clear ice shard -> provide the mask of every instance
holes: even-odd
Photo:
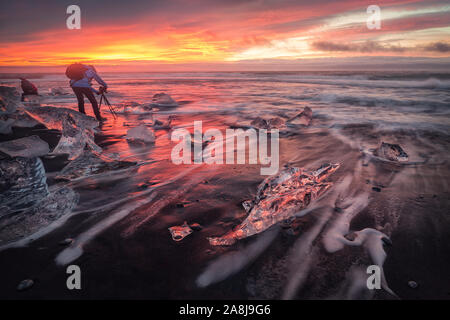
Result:
[[[48,143],[42,140],[37,136],[33,135],[35,136],[31,136],[13,140],[7,141],[0,143],[0,151],[12,157],[24,157],[28,158],[37,157],[45,155],[49,152],[49,147]]]
[[[9,214],[21,211],[34,205],[41,200],[46,197],[49,193],[47,185],[45,172],[42,161],[38,158],[27,158],[17,157],[12,159],[4,159],[0,160],[0,218]]]
[[[87,147],[95,152],[100,153],[102,150],[94,141],[95,128],[98,127],[98,121],[91,117],[76,111],[66,108],[58,108],[46,106],[43,107],[29,106],[24,108],[24,111],[35,120],[44,125],[49,129],[53,129],[62,131],[62,135],[58,144],[52,152],[52,154],[69,154],[69,160],[72,160],[78,157],[83,151],[85,147]]]
[[[71,212],[77,205],[79,198],[78,194],[70,188],[65,186],[55,185],[49,188],[47,184],[45,171],[42,162],[39,158],[28,158],[17,157],[10,159],[4,159],[0,160],[0,248],[11,243],[22,239],[28,237],[49,225],[63,216]]]
[[[152,105],[156,106],[157,107],[177,107],[178,105],[178,103],[169,95],[165,93],[158,93],[154,95],[152,99]]]
[[[291,124],[298,124],[302,125],[309,126],[310,123],[312,119],[312,109],[309,107],[305,107],[303,111],[286,121],[287,122]]]
[[[114,160],[99,154],[94,153],[90,151],[85,151],[78,157],[66,165],[56,177],[57,180],[61,180],[70,181],[80,178],[87,177],[93,175],[111,171],[124,169],[135,166],[136,162]]]
[[[162,129],[171,129],[172,125],[172,122],[175,117],[172,115],[171,115],[166,119],[168,120],[164,122],[157,119],[154,120],[153,127],[155,130]]]
[[[24,111],[31,117],[48,128],[51,129],[62,130],[64,120],[66,120],[69,114],[78,127],[92,130],[98,127],[98,122],[94,118],[81,113],[71,109],[65,108],[59,108],[47,106],[40,107],[38,106],[24,106]]]
[[[300,168],[294,167],[288,168],[282,171],[278,174],[267,178],[259,185],[256,196],[253,202],[246,201],[245,207],[249,214],[245,220],[232,231],[221,237],[214,237],[208,238],[211,245],[231,245],[238,240],[257,234],[269,228],[279,222],[293,217],[295,214],[304,209],[314,200],[320,197],[332,186],[332,182],[324,182],[328,177],[339,168],[340,164],[325,164],[313,172],[308,172]]]
[[[31,235],[48,226],[65,215],[71,213],[78,203],[79,196],[74,190],[68,187],[63,187],[55,185],[50,190],[48,196],[41,198],[39,202],[20,213],[12,215],[7,215],[0,217],[0,247],[9,243],[20,240]]]
[[[73,160],[80,156],[84,151],[86,147],[91,150],[95,152],[99,153],[103,150],[99,146],[95,144],[94,139],[94,130],[89,127],[85,127],[85,122],[78,122],[78,124],[71,114],[67,114],[65,119],[63,119],[62,124],[62,135],[57,145],[52,152],[52,154],[69,154],[68,160]]]
[[[127,131],[126,139],[131,142],[139,142],[150,143],[155,141],[155,136],[153,132],[143,124],[139,125],[139,126],[132,128]]]
[[[193,231],[187,223],[186,220],[183,225],[179,226],[175,226],[168,228],[172,236],[172,239],[175,241],[180,241],[193,232]]]
[[[18,91],[15,87],[1,86],[0,87],[0,96],[1,100],[0,101],[1,111],[7,113],[13,113],[17,110],[17,105],[20,104],[20,96]]]
[[[403,162],[404,162],[408,161],[408,154],[397,144],[389,144],[391,143],[382,142],[378,149],[375,150],[374,155],[390,161]]]

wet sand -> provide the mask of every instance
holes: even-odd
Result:
[[[317,210],[297,219],[288,228],[274,227],[275,237],[265,250],[238,273],[223,281],[205,288],[197,287],[196,280],[210,262],[227,253],[241,250],[258,239],[261,235],[242,240],[232,247],[211,247],[206,237],[224,234],[244,220],[246,214],[241,205],[242,201],[252,198],[262,178],[258,173],[259,165],[213,166],[200,165],[176,184],[184,187],[177,191],[172,185],[163,187],[155,199],[137,209],[101,233],[85,246],[83,255],[73,262],[82,268],[83,289],[79,291],[67,291],[65,267],[54,264],[54,258],[64,249],[58,243],[64,238],[73,237],[105,218],[111,210],[86,217],[82,214],[74,216],[64,226],[23,248],[14,248],[0,252],[0,297],[4,299],[140,298],[163,299],[278,299],[282,297],[287,284],[295,280],[296,275],[293,269],[302,267],[303,257],[295,257],[295,247],[318,222],[323,211]],[[450,230],[448,179],[449,167],[437,150],[449,148],[449,139],[443,135],[425,133],[420,136],[421,148],[414,153],[429,155],[428,165],[403,166],[371,160],[364,164],[361,152],[343,141],[342,136],[370,144],[393,133],[375,131],[369,124],[341,128],[338,138],[327,130],[301,130],[280,140],[281,164],[313,168],[321,161],[339,161],[342,166],[331,179],[336,181],[348,174],[355,176],[357,188],[369,192],[369,205],[351,220],[350,230],[358,230],[369,227],[380,230],[390,236],[393,243],[392,247],[386,247],[385,274],[390,287],[403,299],[450,299],[450,281],[447,273],[450,262],[448,241]],[[349,247],[332,254],[323,249],[322,239],[327,228],[341,214],[335,211],[312,242],[311,253],[311,266],[307,276],[291,298],[306,299],[323,299],[344,298],[352,268],[361,268],[372,263],[363,247]],[[174,242],[166,228],[173,225],[180,225],[184,221],[200,223],[203,227],[180,242]],[[57,141],[59,133],[38,128],[31,130],[27,129],[15,130],[14,137],[37,134],[53,147]],[[414,158],[411,146],[419,143],[410,132],[394,133]],[[93,181],[78,188],[90,193],[107,192],[108,186]],[[61,170],[63,158],[43,160],[47,173]],[[32,277],[36,282],[32,289],[18,293],[15,288],[20,280]],[[394,299],[381,289],[375,293],[374,299]],[[101,146],[108,141],[100,133],[95,140]],[[409,280],[415,280],[420,286],[415,289],[408,287]],[[157,211],[155,216],[140,225],[150,213]]]
[[[450,299],[450,255],[449,149],[450,145],[447,76],[430,84],[425,75],[411,80],[405,75],[365,75],[362,81],[352,75],[256,74],[239,74],[209,75],[115,75],[105,79],[111,84],[110,100],[114,105],[129,100],[137,101],[137,112],[157,92],[169,92],[179,104],[178,108],[162,108],[151,114],[120,114],[116,120],[103,108],[103,115],[108,118],[94,138],[106,154],[118,154],[121,160],[139,162],[129,170],[100,174],[72,181],[57,181],[56,176],[68,162],[67,156],[42,157],[49,186],[61,185],[73,188],[81,196],[78,205],[66,223],[26,246],[0,251],[0,298],[5,299],[271,299],[396,299],[384,290],[371,291],[361,288],[367,278],[366,267],[374,263],[366,247],[346,245],[334,253],[326,249],[331,230],[348,212],[346,205],[367,199],[367,203],[350,218],[348,238],[355,237],[355,232],[368,228],[380,231],[391,239],[392,246],[383,246],[387,256],[383,266],[387,283],[400,299]],[[309,127],[294,125],[280,131],[280,169],[294,166],[313,171],[325,162],[340,163],[340,167],[329,179],[334,185],[321,199],[311,205],[314,209],[288,223],[281,223],[260,234],[241,240],[229,247],[211,246],[207,238],[226,234],[245,220],[247,216],[241,202],[254,198],[258,186],[266,177],[260,174],[261,165],[174,165],[169,158],[173,145],[169,130],[156,130],[154,144],[138,145],[126,142],[127,130],[142,124],[151,127],[155,118],[166,122],[168,115],[174,115],[173,127],[193,131],[193,121],[203,120],[203,129],[216,128],[224,132],[227,128],[248,126],[256,117],[289,119],[307,106],[312,108],[313,118]],[[41,125],[34,128],[13,128],[13,134],[0,136],[0,142],[35,134],[48,143],[51,150],[57,145],[61,132],[46,129]],[[371,155],[382,141],[400,145],[409,155],[408,162],[402,164],[382,161]],[[82,270],[82,291],[66,290],[66,267],[57,264],[64,251]],[[63,91],[62,95],[44,94],[40,104],[76,108],[73,94]],[[184,220],[204,227],[176,243],[171,237],[168,227],[183,225]],[[41,91],[66,84],[64,76],[52,76],[36,80]],[[67,238],[82,241],[83,247],[79,255],[58,243]],[[16,290],[18,283],[27,278],[35,280],[34,287],[22,292]],[[408,281],[418,282],[418,288],[409,288]],[[198,284],[215,282],[205,288]],[[93,112],[87,103],[88,115]]]

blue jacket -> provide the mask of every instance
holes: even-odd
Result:
[[[92,88],[91,83],[92,79],[94,79],[102,86],[107,87],[107,85],[102,79],[95,71],[94,69],[88,66],[84,65],[88,70],[85,71],[84,78],[81,79],[76,81],[74,80],[70,80],[70,83],[71,87],[84,87],[91,88],[94,92],[98,93],[97,89]]]

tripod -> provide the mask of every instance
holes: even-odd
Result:
[[[110,111],[113,116],[114,119],[118,118],[117,117],[116,113],[112,107],[109,101],[105,95],[103,91],[101,94],[99,105],[99,110],[100,108],[103,100],[107,106],[108,106]]]

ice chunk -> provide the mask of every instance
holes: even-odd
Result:
[[[155,137],[154,133],[143,124],[140,125],[134,128],[129,129],[127,132],[126,139],[131,142],[139,142],[150,143],[155,141]]]
[[[267,128],[267,120],[264,119],[260,117],[256,117],[258,118],[253,119],[250,124],[255,127],[260,128]]]
[[[196,231],[200,231],[204,228],[198,223],[192,223],[189,225],[192,230]]]
[[[278,117],[275,117],[268,120],[269,129],[274,128],[281,128],[285,123],[282,119]]]
[[[312,109],[309,107],[305,107],[303,111],[286,121],[287,123],[304,125],[308,127],[312,119]]]
[[[162,129],[171,129],[171,125],[172,121],[174,118],[174,116],[170,115],[167,120],[168,121],[163,122],[157,119],[154,120],[153,127],[155,130]]]
[[[169,95],[165,93],[158,93],[154,95],[152,99],[152,104],[161,107],[178,107],[178,103]]]
[[[66,108],[59,108],[47,106],[40,107],[34,106],[24,106],[24,111],[31,117],[48,128],[49,129],[54,129],[62,131],[63,127],[63,123],[67,118],[68,115],[70,115],[77,127],[81,127],[92,130],[98,127],[98,122],[94,118],[73,110]]]
[[[193,231],[187,223],[186,220],[183,225],[179,226],[175,226],[168,228],[172,236],[172,239],[175,241],[180,241],[193,232]]]
[[[70,188],[57,186],[55,185],[46,197],[41,197],[37,203],[20,213],[12,215],[3,215],[0,219],[0,247],[32,235],[64,216],[70,213],[76,206],[80,196]]]
[[[1,86],[0,87],[0,95],[2,103],[1,102],[2,107],[2,111],[9,113],[15,112],[15,111],[20,103],[20,95],[18,91],[15,87]]]
[[[393,144],[382,142],[379,148],[375,150],[374,155],[375,155],[384,159],[391,161],[405,162],[408,161],[408,154],[397,144]]]
[[[27,158],[18,157],[11,159],[6,159],[0,160],[0,250],[6,248],[15,242],[35,235],[61,217],[71,212],[73,208],[77,205],[79,197],[78,194],[68,187],[63,187],[56,185],[48,189],[45,172],[42,162],[39,158]]]
[[[22,111],[17,110],[13,115],[12,113],[9,117],[15,120],[12,126],[15,127],[23,127],[30,128],[35,126],[39,124],[39,122],[38,122]]]
[[[242,205],[246,212],[248,212],[253,208],[254,204],[252,200],[247,200],[243,202],[242,201]]]
[[[58,144],[52,152],[52,154],[69,154],[68,160],[72,160],[80,156],[83,152],[86,147],[94,151],[95,152],[99,153],[103,150],[99,146],[95,144],[94,139],[94,132],[92,128],[83,126],[87,123],[81,121],[77,123],[71,114],[67,114],[65,119],[62,122],[62,135],[58,143]]]
[[[0,96],[5,99],[10,99],[18,101],[20,100],[20,95],[17,89],[18,88],[7,86],[0,86]]]
[[[18,291],[22,291],[26,290],[30,288],[34,285],[34,281],[31,279],[24,279],[18,284],[17,289]]]
[[[260,117],[258,117],[251,121],[251,126],[262,129],[269,129],[280,128],[284,126],[284,122],[281,118],[275,117],[267,120]]]
[[[72,161],[65,167],[61,171],[56,177],[57,180],[73,180],[78,178],[85,177],[110,171],[115,170],[119,170],[128,168],[136,165],[136,162],[123,161],[113,160],[99,154],[95,154],[89,151],[86,151],[79,156],[79,157]]]
[[[12,127],[34,127],[39,123],[23,112],[18,110],[14,111],[16,112],[11,113],[7,113],[0,115],[0,133],[4,134],[8,134],[12,133]]]
[[[47,187],[45,171],[42,162],[39,158],[27,158],[17,157],[12,159],[6,159],[0,160],[0,217],[22,210],[34,205],[47,196],[49,192]]]
[[[12,157],[25,157],[29,158],[33,157],[37,157],[45,155],[49,152],[49,147],[48,143],[42,140],[37,136],[31,136],[27,137],[4,142],[0,143],[0,151]]]
[[[323,180],[339,168],[339,164],[327,164],[320,167],[320,177],[315,174],[317,171],[311,173],[299,168],[293,167],[285,169],[277,175],[266,178],[259,186],[257,192],[253,206],[250,211],[248,217],[234,230],[222,237],[208,239],[211,245],[232,245],[237,239],[242,239],[261,232],[279,222],[290,218],[300,211],[304,209],[314,200],[318,198],[322,195],[332,186],[332,182],[323,182]]]
[[[49,94],[52,95],[63,95],[67,94],[63,88],[61,87],[53,87],[55,88],[50,88],[49,90]]]

